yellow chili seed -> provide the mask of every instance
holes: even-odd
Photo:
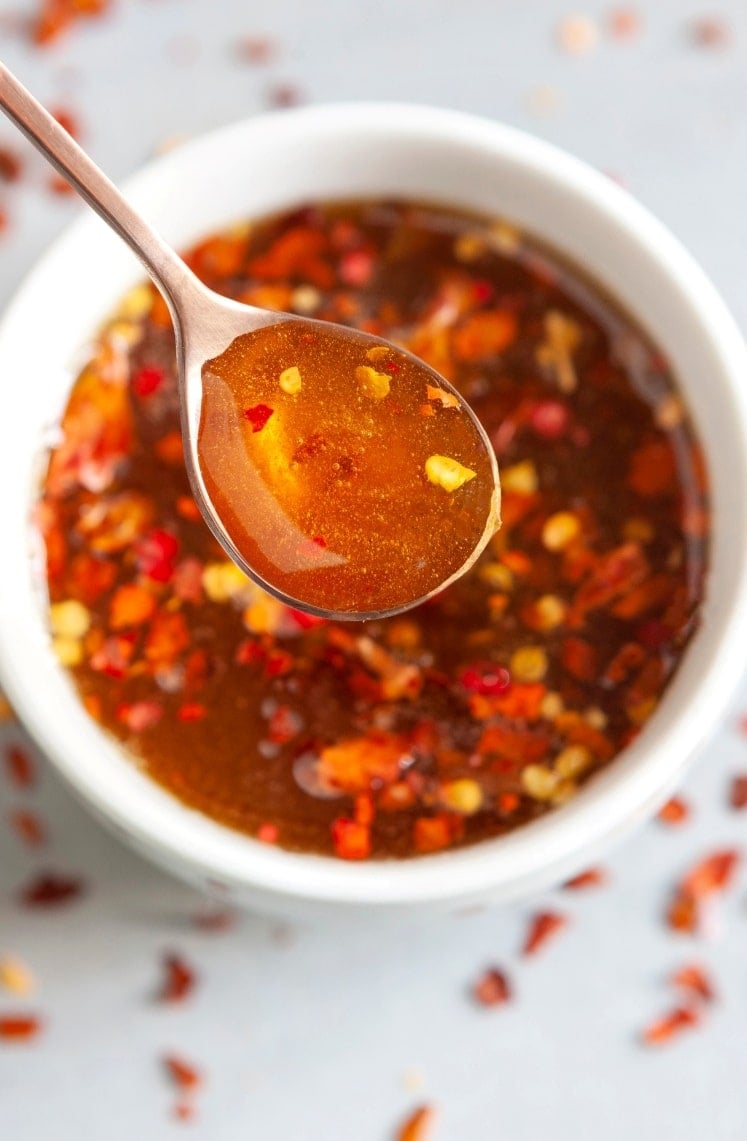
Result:
[[[578,536],[580,529],[580,523],[577,517],[569,512],[561,511],[550,516],[544,524],[542,532],[542,542],[547,549],[553,551],[559,551],[563,549]]]
[[[643,518],[634,517],[625,521],[622,530],[623,538],[627,541],[632,542],[649,543],[653,538],[655,533],[652,525],[647,519]]]
[[[18,995],[28,995],[35,990],[35,980],[30,970],[21,960],[9,956],[0,960],[0,986],[12,993]]]
[[[559,779],[555,772],[546,766],[539,764],[530,764],[521,771],[521,781],[524,791],[533,798],[540,801],[550,800],[558,787]]]
[[[538,474],[534,463],[530,460],[525,460],[501,470],[501,486],[504,491],[525,495],[534,494],[538,488]]]
[[[489,562],[479,567],[478,574],[479,579],[493,589],[504,592],[512,589],[514,584],[514,576],[510,569],[502,564],[497,562]]]
[[[476,472],[464,466],[454,459],[449,457],[438,455],[432,455],[425,461],[425,471],[429,481],[441,487],[448,492],[453,492],[477,476]]]
[[[540,712],[542,717],[548,720],[553,721],[564,712],[565,706],[560,694],[551,690],[543,698],[540,705]]]
[[[217,563],[210,563],[205,566],[202,577],[202,585],[208,598],[214,602],[226,602],[240,597],[252,589],[252,585],[246,575],[232,562],[228,561]]]
[[[463,778],[443,784],[440,789],[440,799],[444,806],[453,811],[465,815],[472,815],[481,809],[483,802],[483,792],[477,781],[467,778]]]
[[[73,599],[53,604],[50,608],[49,617],[50,625],[53,635],[63,638],[74,639],[82,638],[89,630],[91,623],[91,616],[89,610],[79,601]]]
[[[584,713],[584,719],[589,726],[599,731],[604,731],[608,723],[607,715],[598,706],[590,706]]]
[[[70,667],[78,665],[82,662],[84,655],[82,642],[78,639],[66,637],[54,637],[52,644],[53,652],[62,666]]]
[[[634,725],[641,726],[646,722],[655,710],[657,703],[656,698],[652,697],[629,705],[626,709],[627,716]]]
[[[145,283],[134,288],[127,293],[121,302],[118,309],[118,316],[131,320],[138,320],[144,318],[150,311],[153,305],[154,295],[152,288]]]
[[[559,782],[551,799],[552,805],[557,807],[568,802],[574,796],[577,791],[577,786],[574,780],[567,779]]]
[[[291,294],[290,301],[291,307],[295,312],[306,314],[313,312],[319,307],[322,299],[320,292],[312,286],[308,285],[302,285],[295,288]]]
[[[549,631],[556,628],[564,622],[567,612],[567,604],[556,595],[547,594],[539,597],[535,603],[534,610],[537,626],[541,631]]]
[[[559,777],[566,778],[575,778],[586,772],[593,762],[592,754],[586,746],[580,745],[569,745],[558,754],[554,762],[554,768]]]
[[[480,234],[467,231],[459,235],[454,242],[454,255],[458,261],[465,263],[469,263],[478,259],[486,253],[486,243],[484,237]]]
[[[296,395],[302,389],[302,379],[300,371],[297,366],[290,366],[281,372],[279,379],[280,388],[289,395]]]
[[[518,649],[512,654],[509,665],[509,672],[516,681],[526,683],[534,683],[542,680],[548,668],[548,660],[546,652],[540,647],[526,646]]]
[[[362,365],[355,369],[356,379],[363,395],[369,398],[379,400],[386,398],[390,392],[391,380],[388,374],[379,372],[370,366]]]

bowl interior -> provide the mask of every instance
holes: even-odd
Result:
[[[78,790],[110,823],[156,857],[201,882],[220,881],[254,903],[276,898],[398,905],[428,901],[461,902],[488,893],[497,898],[514,897],[563,876],[661,800],[720,713],[739,676],[747,621],[747,534],[743,514],[743,489],[747,482],[747,413],[741,383],[747,372],[747,352],[733,321],[704,275],[669,233],[612,182],[555,149],[507,128],[458,114],[421,108],[358,105],[287,112],[240,123],[182,147],[146,169],[126,187],[133,201],[173,245],[182,246],[235,220],[265,214],[303,201],[392,195],[436,201],[508,217],[583,266],[633,313],[670,358],[695,418],[709,462],[714,505],[714,537],[703,624],[655,715],[639,740],[566,807],[508,836],[454,853],[401,863],[351,865],[269,849],[182,806],[138,771],[84,713],[66,676],[49,654],[38,581],[40,564],[29,538],[28,511],[40,474],[44,444],[62,408],[87,341],[142,271],[127,248],[94,217],[83,217],[50,251],[24,285],[0,327],[0,368],[4,381],[6,415],[0,418],[0,526],[4,550],[0,604],[0,675],[9,696],[45,751]]]

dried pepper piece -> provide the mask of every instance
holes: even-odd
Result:
[[[244,410],[243,417],[251,424],[253,434],[259,432],[264,428],[275,411],[267,405],[261,403]]]
[[[556,912],[544,911],[536,914],[531,920],[522,949],[522,953],[525,957],[533,955],[558,933],[567,926],[568,920],[566,916]]]
[[[658,818],[661,822],[671,826],[677,826],[685,822],[690,818],[691,810],[687,802],[681,796],[674,796],[667,801],[658,812]]]
[[[472,993],[475,1000],[480,1006],[492,1007],[502,1005],[509,1001],[512,996],[511,988],[506,974],[498,968],[488,968],[473,986]]]
[[[747,774],[739,774],[732,778],[729,801],[732,808],[736,810],[742,810],[747,808]]]
[[[163,956],[162,961],[163,978],[157,994],[157,1001],[165,1003],[177,1003],[183,1001],[192,994],[196,986],[197,978],[195,971],[180,954],[171,952]]]
[[[17,809],[10,812],[9,821],[12,827],[21,840],[28,846],[33,848],[43,846],[47,838],[47,833],[45,825],[37,813],[24,809]]]
[[[680,1006],[648,1025],[643,1032],[643,1040],[646,1045],[663,1045],[680,1036],[683,1031],[696,1027],[701,1021],[701,1014],[696,1008],[689,1006]]]
[[[41,1019],[35,1015],[18,1013],[16,1014],[0,1015],[0,1041],[16,1042],[29,1041],[37,1037],[43,1027]]]
[[[670,979],[672,986],[685,992],[687,996],[701,999],[707,1003],[713,1002],[716,997],[715,989],[708,975],[703,967],[698,964],[691,963],[683,966],[673,973]]]
[[[5,769],[8,780],[19,788],[26,789],[33,787],[36,783],[36,776],[35,767],[30,753],[22,746],[14,744],[6,747],[4,751]]]
[[[5,145],[0,148],[0,181],[8,183],[16,182],[21,177],[22,171],[22,163],[16,152]]]
[[[593,887],[605,886],[607,882],[607,876],[603,869],[597,868],[591,868],[567,880],[564,887],[570,890],[583,890]]]
[[[711,896],[719,894],[728,888],[736,871],[741,855],[734,849],[717,850],[699,862],[684,876],[677,886],[667,912],[668,925],[673,929],[693,934],[698,928],[701,918],[703,904]]]
[[[332,840],[335,853],[341,858],[348,860],[362,860],[368,858],[371,853],[371,842],[370,827],[352,820],[339,817],[332,823]]]
[[[429,1141],[437,1116],[435,1108],[430,1105],[423,1105],[414,1110],[401,1125],[397,1131],[396,1137],[397,1141]]]
[[[41,872],[28,883],[19,893],[18,897],[21,904],[28,907],[37,908],[53,907],[66,905],[81,897],[86,890],[84,882],[79,878],[52,872]]]

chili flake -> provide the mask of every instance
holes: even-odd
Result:
[[[244,410],[244,418],[251,424],[253,433],[257,433],[263,429],[273,414],[274,410],[267,405],[261,403]]]
[[[396,1137],[397,1141],[429,1141],[432,1135],[432,1130],[436,1120],[436,1109],[432,1106],[424,1105],[413,1111],[398,1129]]]
[[[561,914],[547,911],[539,913],[532,917],[522,950],[523,956],[531,956],[539,950],[568,924],[568,918]]]
[[[643,1040],[646,1045],[664,1045],[680,1035],[684,1030],[693,1028],[701,1022],[701,1015],[696,1008],[689,1006],[677,1007],[667,1014],[651,1023],[643,1032]]]
[[[196,985],[196,975],[194,970],[184,959],[181,955],[174,953],[168,953],[162,958],[163,979],[158,992],[158,1001],[166,1003],[181,1002],[191,995]]]
[[[0,1015],[0,1041],[28,1041],[36,1037],[42,1031],[42,1022],[36,1015],[18,1014]]]
[[[489,968],[475,984],[472,992],[476,1002],[483,1006],[490,1007],[502,1005],[509,1001],[512,996],[511,989],[507,977],[504,972],[496,968]]]
[[[44,907],[65,905],[79,898],[85,892],[85,885],[80,879],[51,872],[42,872],[19,892],[19,901],[24,905],[30,907]]]

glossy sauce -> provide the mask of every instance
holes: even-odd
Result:
[[[47,551],[51,645],[71,675],[89,714],[125,747],[134,764],[191,807],[269,844],[352,859],[408,857],[496,837],[562,806],[610,763],[626,764],[625,746],[646,728],[698,625],[708,563],[709,514],[705,467],[688,413],[666,358],[627,314],[580,271],[504,221],[406,201],[316,205],[210,237],[187,255],[208,285],[242,301],[359,327],[421,355],[469,400],[493,443],[501,470],[503,525],[473,568],[446,591],[401,617],[370,623],[329,623],[287,608],[242,576],[210,535],[191,497],[181,450],[173,339],[167,311],[150,286],[136,288],[99,336],[65,410],[36,517]],[[329,479],[347,449],[319,453],[319,479]],[[276,405],[278,377],[272,373],[264,403]],[[453,492],[473,494],[476,479]],[[433,428],[451,413],[437,408]]]
[[[493,462],[489,447],[461,399],[440,385],[439,377],[409,354],[351,331],[308,322],[286,321],[243,336],[203,368],[203,402],[198,447],[201,470],[209,495],[238,551],[269,587],[311,606],[345,614],[394,611],[423,599],[458,574],[497,528],[497,500]]]

